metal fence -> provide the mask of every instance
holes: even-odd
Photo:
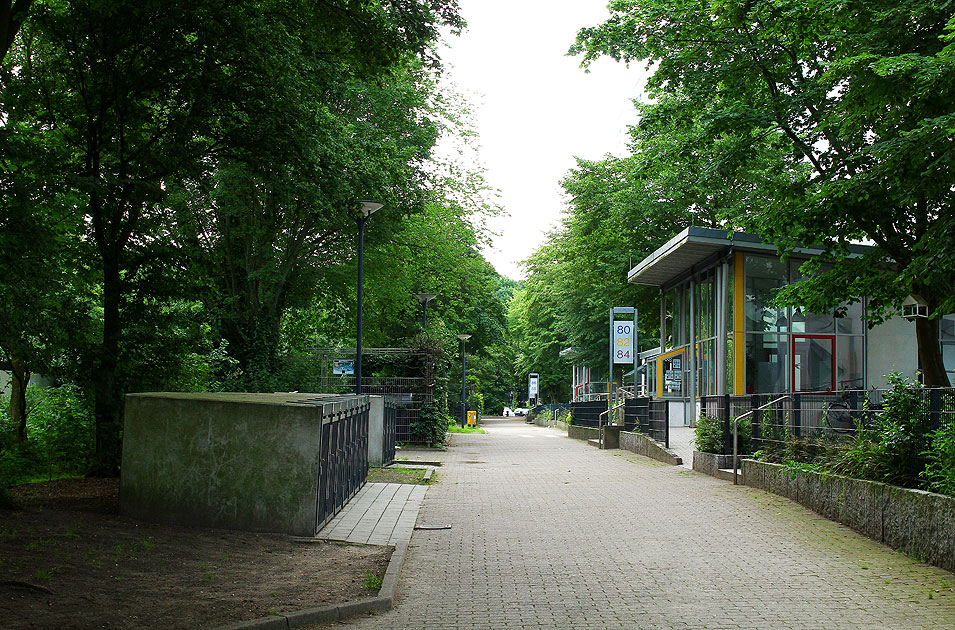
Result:
[[[569,404],[573,414],[572,425],[591,427],[597,428],[600,414],[608,410],[607,400],[601,401],[576,402]]]
[[[854,437],[859,429],[873,426],[884,410],[884,395],[886,390],[871,389],[840,392],[819,392],[791,394],[757,394],[741,396],[701,396],[701,414],[719,420],[723,426],[723,454],[732,453],[732,421],[741,415],[785,396],[786,398],[768,408],[755,411],[752,416],[752,450],[784,446],[793,440],[803,438],[825,440],[836,445],[840,439]],[[923,393],[926,409],[928,413],[925,431],[934,431],[947,421],[955,420],[955,389],[924,389]]]
[[[322,420],[322,426],[320,462],[316,520],[319,529],[333,517],[366,481],[368,468],[368,425],[370,404],[365,404],[326,415]]]
[[[362,376],[362,393],[372,395],[382,395],[397,406],[395,422],[395,438],[398,443],[413,443],[411,427],[419,417],[422,404],[433,400],[435,381],[435,358],[425,350],[409,348],[364,348],[363,353],[363,369],[368,373],[383,371],[392,375]],[[336,393],[354,393],[356,383],[354,374],[334,374],[334,364],[337,359],[354,358],[355,348],[329,348],[314,348],[307,359],[318,378],[317,386],[321,392]]]
[[[396,432],[398,409],[397,405],[393,401],[385,399],[384,410],[382,437],[382,467],[394,462],[396,450]]]
[[[624,423],[626,431],[636,431],[649,437],[669,448],[669,427],[667,411],[667,402],[663,400],[656,400],[649,397],[637,397],[627,400],[624,409]]]

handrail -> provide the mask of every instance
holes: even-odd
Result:
[[[625,406],[625,401],[603,412],[598,415],[598,444],[601,449],[603,448],[603,441],[602,420],[603,416],[613,412],[614,411],[619,408]]]
[[[785,395],[747,412],[735,418],[733,426],[733,484],[738,486],[738,425],[740,420],[755,413],[756,412],[770,407],[775,404],[784,400],[791,399],[791,395]]]

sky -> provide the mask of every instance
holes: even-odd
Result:
[[[604,0],[458,0],[468,27],[460,36],[446,35],[448,46],[442,53],[447,75],[475,108],[475,121],[480,138],[480,157],[488,184],[501,192],[500,202],[510,216],[492,219],[489,226],[500,234],[484,255],[502,275],[518,280],[525,276],[518,264],[543,243],[547,232],[557,226],[564,205],[559,182],[576,163],[575,156],[593,160],[608,154],[625,155],[628,125],[634,123],[633,99],[642,97],[646,73],[641,65],[627,66],[604,58],[592,65],[589,74],[579,67],[580,57],[565,56],[580,27],[598,25],[609,15]]]

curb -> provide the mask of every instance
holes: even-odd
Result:
[[[307,625],[341,620],[365,613],[392,610],[394,603],[394,598],[398,580],[408,549],[409,541],[399,541],[395,546],[387,568],[377,597],[328,606],[297,611],[281,615],[273,615],[225,626],[218,627],[212,630],[287,630]]]

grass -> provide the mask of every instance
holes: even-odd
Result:
[[[455,424],[456,425],[449,425],[448,432],[451,433],[471,433],[486,434],[485,430],[479,427],[473,428],[461,427]]]
[[[370,483],[396,483],[415,484],[419,485],[430,483],[424,479],[427,470],[423,468],[409,468],[396,466],[385,468],[369,468],[367,481]]]

